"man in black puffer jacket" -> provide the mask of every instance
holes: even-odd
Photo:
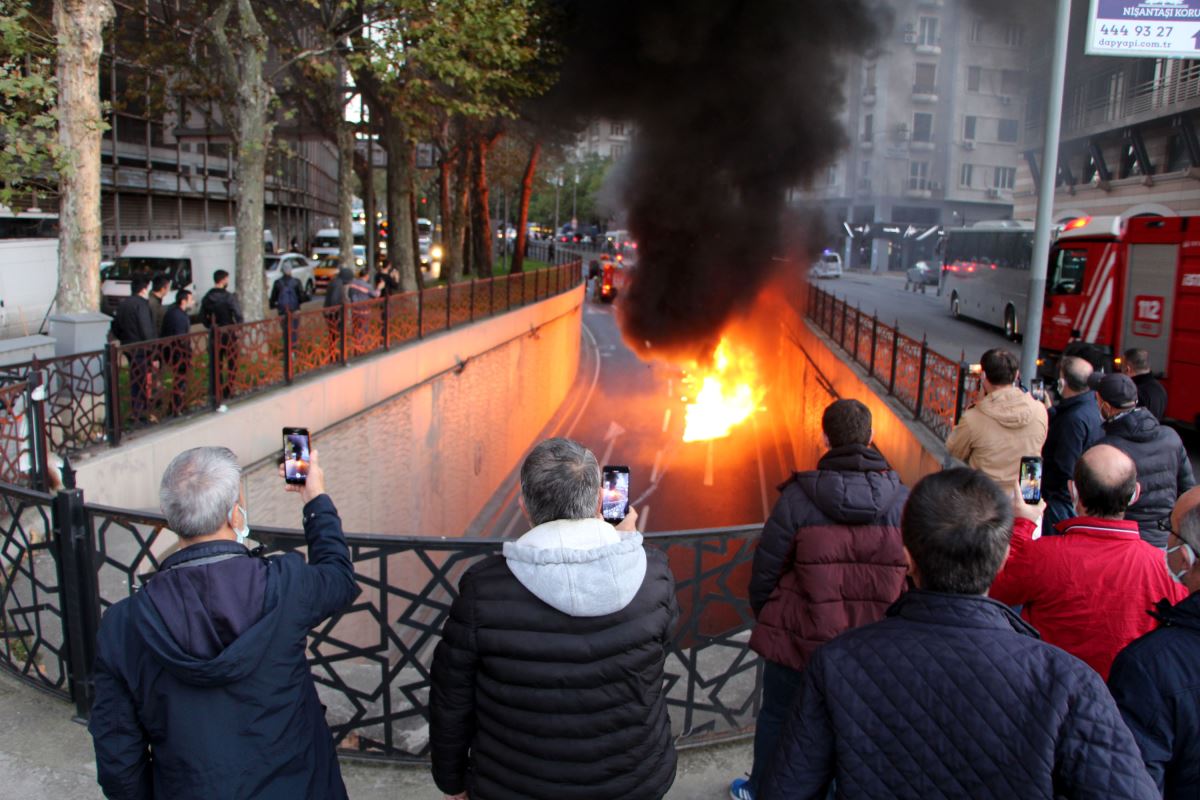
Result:
[[[851,630],[818,649],[808,665],[779,747],[765,776],[761,800],[823,800],[834,783],[837,798],[896,798],[993,800],[1071,798],[1150,800],[1158,797],[1134,740],[1100,676],[1081,660],[1039,639],[1037,632],[1002,604],[984,595],[1007,556],[1013,521],[1013,500],[980,471],[955,469],[929,475],[914,487],[902,519],[903,543],[917,590],[905,593],[882,621]]]
[[[735,779],[729,789],[734,800],[754,800],[805,668],[815,649],[850,628],[880,620],[903,590],[906,568],[900,531],[901,514],[908,491],[872,444],[872,415],[864,403],[846,398],[829,405],[822,415],[822,427],[829,449],[814,470],[797,473],[781,487],[782,494],[766,524],[755,555],[748,595],[756,620],[749,647],[764,657],[762,704],[756,724],[753,767],[748,779]]]
[[[600,518],[600,469],[592,452],[567,439],[550,439],[536,446],[521,467],[522,505],[535,527],[517,541],[504,543],[503,556],[488,557],[465,572],[433,659],[430,703],[430,738],[433,778],[446,797],[476,800],[656,800],[664,796],[674,781],[676,761],[664,687],[664,661],[678,613],[672,576],[663,552],[644,549],[633,512],[616,529]]]
[[[1148,409],[1136,406],[1138,400],[1137,387],[1126,374],[1092,375],[1091,384],[1097,393],[1105,434],[1099,443],[1112,445],[1129,455],[1136,465],[1141,491],[1139,498],[1126,512],[1126,519],[1137,522],[1143,539],[1160,548],[1166,547],[1169,530],[1169,517],[1178,497],[1196,485],[1186,450],[1179,436],[1173,429],[1159,423]]]

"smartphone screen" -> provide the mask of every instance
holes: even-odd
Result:
[[[602,498],[602,515],[605,521],[615,524],[623,520],[628,512],[629,500],[630,472],[628,467],[607,465],[603,467],[601,492]]]
[[[1023,457],[1020,464],[1020,487],[1023,499],[1027,504],[1036,505],[1041,501],[1041,484],[1043,463],[1041,457]]]
[[[1030,393],[1033,399],[1041,401],[1045,396],[1045,387],[1044,380],[1040,379],[1033,379],[1030,383]]]
[[[308,430],[303,428],[284,427],[283,432],[283,454],[286,484],[306,484],[310,457],[310,439]]]

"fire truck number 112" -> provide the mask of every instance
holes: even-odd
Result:
[[[1139,296],[1134,299],[1135,310],[1133,332],[1138,335],[1150,337],[1157,337],[1161,335],[1162,329],[1162,322],[1165,298],[1157,296]]]

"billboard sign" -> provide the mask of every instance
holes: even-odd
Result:
[[[1090,55],[1104,55],[1128,57],[1182,58],[1200,58],[1200,0],[1091,0],[1086,51]]]

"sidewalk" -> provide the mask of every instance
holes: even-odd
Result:
[[[72,705],[43,693],[14,678],[7,671],[0,671],[0,709],[4,722],[0,727],[0,800],[103,800],[95,778],[95,768],[90,736],[84,726],[72,720]],[[680,752],[678,776],[667,800],[717,800],[728,797],[728,781],[748,771],[753,754],[749,739],[729,744]],[[357,800],[442,800],[426,768],[389,765],[373,762],[342,761],[342,770],[350,798]]]

